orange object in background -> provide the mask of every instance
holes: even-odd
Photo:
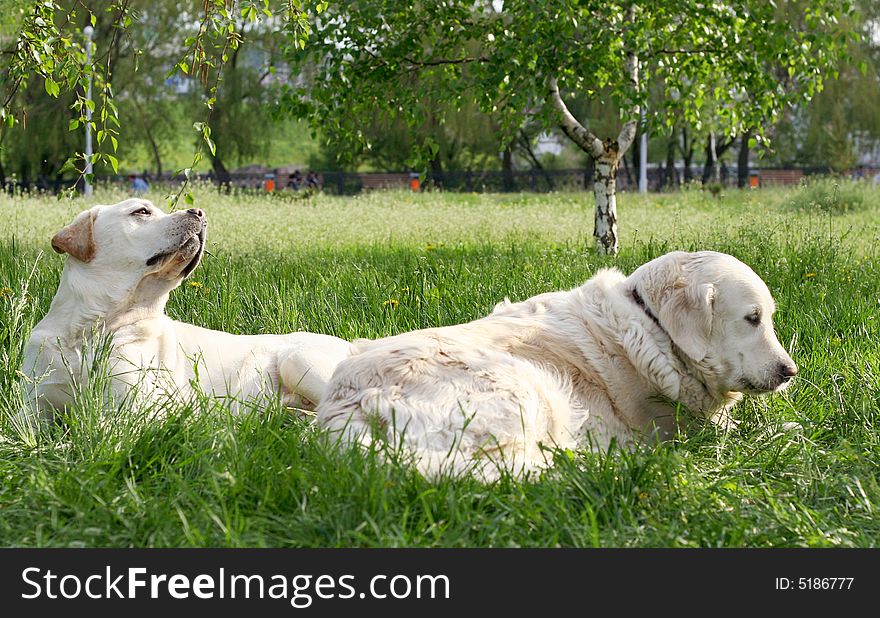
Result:
[[[418,192],[420,189],[420,181],[417,175],[416,177],[410,179],[410,187],[413,192]]]
[[[274,178],[268,178],[270,179],[266,179],[264,184],[266,192],[270,193],[275,191],[275,182]]]
[[[759,187],[760,181],[760,176],[756,173],[751,173],[749,179],[749,187],[754,189]]]

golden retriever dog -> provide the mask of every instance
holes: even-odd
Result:
[[[76,387],[87,387],[91,364],[95,362],[97,343],[95,335],[110,334],[109,373],[112,394],[120,400],[134,393],[141,404],[172,400],[187,401],[195,391],[230,399],[234,408],[245,402],[264,402],[279,395],[288,406],[311,408],[320,400],[336,364],[350,353],[350,343],[331,336],[304,332],[282,335],[234,335],[171,320],[164,312],[170,294],[198,265],[205,249],[207,218],[202,210],[193,208],[168,215],[144,199],[129,199],[114,205],[99,205],[81,213],[52,239],[53,250],[68,255],[49,311],[35,327],[26,346],[23,368],[31,406],[45,417],[70,405]]]
[[[775,336],[772,320],[776,305],[764,281],[747,266],[730,255],[707,251],[693,253],[673,252],[646,263],[628,277],[616,269],[604,269],[576,289],[542,294],[519,303],[501,302],[489,316],[466,324],[422,330],[376,340],[355,340],[352,354],[338,365],[317,410],[317,422],[343,441],[369,443],[378,436],[411,452],[426,476],[477,469],[485,478],[496,475],[500,466],[520,471],[545,465],[545,446],[607,448],[613,440],[624,446],[650,438],[666,439],[679,429],[672,400],[681,403],[692,413],[721,422],[729,422],[728,410],[745,394],[759,394],[785,389],[798,368]]]

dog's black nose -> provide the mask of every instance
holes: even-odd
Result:
[[[192,208],[187,210],[188,213],[194,215],[199,218],[204,218],[204,214],[203,210],[196,208]]]
[[[797,366],[793,363],[780,363],[778,367],[778,372],[785,382],[798,374],[798,370]]]

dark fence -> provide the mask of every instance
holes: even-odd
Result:
[[[430,173],[419,182],[417,174],[400,173],[396,174],[383,174],[328,172],[320,174],[324,191],[337,194],[352,194],[367,190],[381,188],[418,188],[423,187],[456,192],[513,192],[592,191],[592,169],[566,169],[562,170],[535,170],[506,172],[500,171],[487,171],[479,172],[461,171]],[[828,174],[829,168],[750,168],[745,176],[747,186],[798,185],[806,176]],[[656,192],[680,186],[688,178],[693,182],[702,182],[703,169],[695,169],[689,174],[680,166],[672,173],[660,166],[650,166],[647,170],[648,190]],[[627,169],[620,169],[617,178],[617,188],[621,191],[634,191],[638,189],[638,177]],[[719,183],[726,187],[737,186],[739,179],[738,169],[734,168],[722,169]],[[872,178],[880,169],[859,168],[852,176]]]
[[[566,169],[562,170],[494,171],[456,171],[428,174],[422,179],[418,174],[406,172],[392,173],[317,172],[317,185],[323,192],[341,195],[351,195],[366,191],[380,189],[441,190],[455,192],[519,192],[592,191],[592,169]],[[291,191],[308,189],[307,185],[287,171],[271,170],[232,172],[227,183],[218,183],[213,174],[199,174],[194,177],[199,181],[224,185],[241,190],[266,191]],[[798,185],[805,176],[830,173],[828,168],[750,168],[747,186]],[[651,192],[677,187],[687,178],[697,183],[701,180],[703,170],[695,168],[687,175],[680,165],[672,172],[660,166],[649,166],[647,172],[648,188]],[[5,182],[6,190],[59,192],[67,189],[72,181],[61,179]],[[638,176],[629,169],[623,168],[618,171],[617,186],[619,191],[635,191],[638,186]],[[737,186],[739,175],[736,167],[722,168],[721,184],[725,186]],[[181,175],[164,174],[160,177],[147,177],[149,182],[177,186],[184,181]],[[122,185],[131,183],[130,176],[100,176],[96,182]],[[875,178],[880,169],[863,167],[853,171],[850,175],[855,178]]]

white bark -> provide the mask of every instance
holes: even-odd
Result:
[[[560,127],[571,140],[591,156],[595,163],[594,170],[595,223],[594,234],[598,251],[610,255],[617,255],[619,248],[617,229],[616,194],[616,179],[619,163],[622,157],[632,144],[636,135],[641,109],[637,103],[630,111],[632,120],[625,122],[616,140],[611,139],[602,141],[579,122],[570,112],[561,97],[556,77],[550,77],[547,82],[548,90],[548,100],[559,115]],[[633,90],[637,92],[639,87],[639,57],[633,50],[627,53],[625,64],[625,76]],[[626,17],[632,23],[635,19],[635,4],[631,4]]]
[[[616,196],[616,178],[620,157],[614,149],[610,149],[607,153],[595,161],[594,176],[595,219],[594,230],[597,251],[609,255],[616,255],[619,250],[619,243],[617,227]]]
[[[620,143],[622,139],[627,147],[631,144],[635,134],[635,123],[626,123],[617,141],[611,140],[602,141],[577,121],[568,109],[561,97],[556,77],[550,77],[548,81],[548,99],[560,116],[560,126],[569,138],[583,150],[589,154],[594,161],[594,180],[595,218],[594,235],[598,252],[615,256],[619,248],[617,232],[616,193],[616,176],[621,154]]]
[[[637,128],[641,112],[640,105],[636,104],[630,111],[631,115],[631,119],[624,124],[618,136],[617,142],[618,146],[618,156],[622,157],[632,144],[637,132]],[[637,92],[639,85],[639,56],[633,51],[627,52],[624,68],[626,73],[626,77],[633,90]],[[635,18],[635,6],[630,5],[627,15],[628,21],[632,22]]]
[[[617,148],[619,157],[622,157],[632,144],[637,133],[638,121],[638,115],[640,112],[640,106],[636,105],[634,108],[634,114],[636,114],[636,118],[626,122],[623,126],[617,138]]]
[[[583,150],[595,159],[603,155],[605,149],[602,141],[580,123],[570,112],[561,97],[556,77],[549,77],[548,82],[548,97],[551,104],[560,116],[560,126],[569,138]]]

